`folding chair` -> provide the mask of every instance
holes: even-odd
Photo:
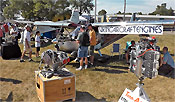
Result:
[[[119,53],[119,59],[121,59],[120,44],[113,44],[113,48],[111,52],[113,57],[113,53]],[[123,59],[123,54],[122,57]]]

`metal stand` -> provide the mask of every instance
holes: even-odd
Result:
[[[138,86],[133,92],[135,95],[139,96],[144,99],[148,101],[149,102],[150,102],[150,100],[148,96],[144,90],[142,86],[145,84],[143,82],[144,78],[142,77],[140,78],[139,79],[139,83],[135,84]]]

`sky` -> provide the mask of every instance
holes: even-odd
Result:
[[[157,5],[161,5],[163,3],[167,3],[167,8],[169,9],[171,6],[174,10],[175,8],[175,0],[126,0],[127,4],[126,2],[126,12],[130,12],[132,13],[137,12],[141,12],[145,14],[151,13],[152,12],[156,9]],[[97,12],[103,9],[105,9],[107,12],[107,14],[113,14],[118,12],[119,11],[123,12],[124,4],[124,0],[97,0]],[[90,13],[92,14],[95,12],[93,11]]]

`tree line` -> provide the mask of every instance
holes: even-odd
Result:
[[[171,16],[175,16],[174,11],[171,6],[169,9],[166,7],[166,3],[164,3],[160,5],[157,5],[156,10],[150,13],[147,14],[150,15],[158,15],[156,14],[160,15]],[[99,15],[103,15],[107,14],[107,11],[103,9],[99,11],[98,14]],[[135,12],[140,15],[145,15],[141,12]],[[115,13],[118,14],[123,14],[120,10],[119,12]],[[132,13],[125,13],[125,14],[132,15]]]
[[[70,15],[73,8],[78,9],[79,9],[81,15],[84,13],[90,13],[91,10],[93,10],[94,4],[91,2],[94,0],[5,0],[7,1],[2,0],[2,7],[3,13],[5,17],[5,18],[10,19],[14,19],[16,14],[20,14],[23,17],[28,20],[52,20],[53,17],[57,15],[63,15],[61,16]]]

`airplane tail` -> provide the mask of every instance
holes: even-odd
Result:
[[[136,13],[133,13],[131,18],[130,21],[136,21]]]
[[[72,12],[72,16],[70,17],[70,21],[76,24],[80,23],[79,22],[79,14],[78,10],[73,10]]]

